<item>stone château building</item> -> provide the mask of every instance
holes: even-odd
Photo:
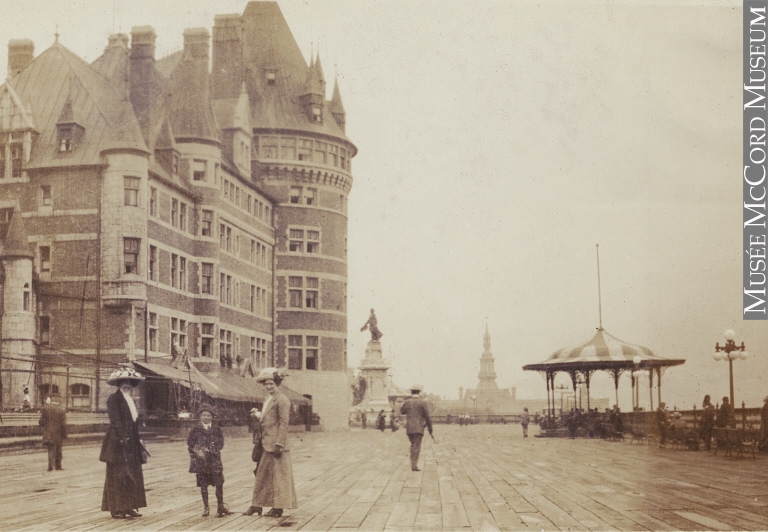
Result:
[[[329,100],[319,55],[306,62],[276,2],[249,2],[242,14],[216,15],[212,35],[204,28],[185,29],[183,50],[162,58],[155,58],[155,33],[151,26],[133,27],[131,34],[111,35],[103,54],[90,65],[57,41],[35,58],[31,40],[12,40],[8,48],[9,76],[0,89],[0,214],[2,406],[19,406],[25,385],[38,405],[46,394],[59,390],[70,408],[102,411],[111,388],[103,382],[118,363],[132,360],[164,365],[183,351],[204,375],[274,365],[290,369],[286,384],[301,394],[309,394],[325,428],[347,427],[348,399],[346,373],[347,198],[352,185],[351,160],[358,151],[345,134],[345,112],[337,83]]]

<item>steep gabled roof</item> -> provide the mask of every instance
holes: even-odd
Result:
[[[332,98],[329,105],[329,109],[331,113],[340,114],[345,114],[345,110],[343,105],[341,96],[339,88],[338,79],[336,79],[334,84],[334,88]]]
[[[249,2],[243,13],[243,24],[244,28],[243,45],[244,65],[247,69],[245,74],[250,100],[253,128],[296,129],[323,133],[344,139],[348,138],[330,115],[321,123],[310,122],[299,101],[299,96],[304,94],[309,68],[276,2]],[[269,85],[264,74],[268,70],[277,70],[275,83]],[[322,67],[318,71],[322,76]]]
[[[109,147],[148,151],[130,103],[124,96],[117,94],[110,81],[85,61],[78,57],[60,43],[56,42],[31,62],[12,82],[22,102],[29,102],[40,134],[27,167],[100,164],[100,152]],[[77,117],[85,132],[76,149],[62,157],[57,150],[56,124],[68,99],[71,101],[73,115]]]
[[[181,138],[205,140],[220,142],[220,132],[214,116],[209,95],[209,79],[207,70],[208,66],[207,61],[192,57],[190,53],[186,53],[172,74],[169,80],[171,95],[171,101],[170,122],[177,140]]]
[[[22,217],[18,208],[13,212],[0,255],[4,258],[17,257],[22,257],[35,258],[28,240],[28,237]]]

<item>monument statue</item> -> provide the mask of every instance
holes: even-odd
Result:
[[[367,329],[371,332],[371,341],[377,341],[384,335],[380,331],[377,326],[377,319],[375,315],[374,309],[372,307],[370,315],[367,322],[361,327],[361,333]]]

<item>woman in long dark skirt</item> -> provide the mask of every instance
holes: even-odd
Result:
[[[112,517],[116,519],[142,517],[136,510],[146,506],[146,501],[142,468],[142,448],[139,437],[136,406],[131,396],[132,388],[145,379],[132,368],[120,368],[111,374],[106,383],[119,387],[117,391],[109,397],[107,404],[110,424],[104,439],[99,460],[106,463],[106,476],[101,509],[110,512]]]

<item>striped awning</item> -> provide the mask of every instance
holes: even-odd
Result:
[[[638,367],[642,368],[681,365],[685,360],[664,358],[656,355],[646,347],[625,342],[616,338],[602,329],[598,329],[597,333],[587,342],[576,347],[558,349],[546,361],[536,364],[530,364],[523,367],[524,370],[547,371],[547,370],[562,371],[589,369],[617,369]],[[639,365],[635,364],[635,357],[639,357]]]

